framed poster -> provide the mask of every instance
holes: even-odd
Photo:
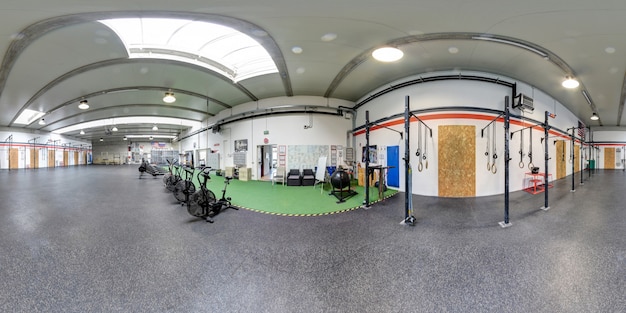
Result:
[[[243,139],[241,140],[235,140],[234,142],[234,146],[235,152],[247,152],[248,150],[248,141],[247,139]]]

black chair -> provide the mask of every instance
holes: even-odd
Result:
[[[314,186],[315,182],[315,174],[312,169],[303,169],[302,176],[302,186]]]
[[[300,186],[302,183],[300,172],[298,169],[291,169],[288,174],[287,177],[287,186]]]

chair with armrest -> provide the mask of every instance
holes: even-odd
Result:
[[[273,185],[278,182],[284,185],[285,185],[286,179],[286,168],[282,166],[278,166],[273,174],[272,181],[272,185]]]
[[[303,169],[302,176],[302,186],[314,186],[315,182],[315,174],[312,169]]]
[[[300,186],[301,184],[301,178],[300,171],[297,169],[290,169],[289,173],[287,175],[287,186]]]

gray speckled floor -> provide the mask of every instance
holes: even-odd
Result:
[[[280,217],[241,210],[224,212],[213,225],[192,218],[162,186],[160,178],[138,179],[137,166],[94,166],[88,167],[9,171],[0,171],[0,312],[490,312],[626,312],[626,211],[624,203],[626,173],[619,171],[600,171],[571,193],[569,179],[556,182],[550,193],[550,211],[542,212],[543,194],[511,193],[511,228],[501,229],[498,222],[503,220],[503,196],[468,199],[442,199],[414,196],[418,224],[414,227],[399,225],[403,217],[403,197],[402,193],[370,208],[325,217]]]

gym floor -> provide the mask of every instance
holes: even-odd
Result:
[[[231,209],[215,217],[214,225],[191,217],[163,187],[160,177],[139,179],[136,166],[93,166],[0,172],[0,312],[492,312],[624,312],[626,305],[626,211],[624,207],[626,173],[621,171],[600,171],[588,178],[571,193],[571,177],[556,182],[550,193],[550,210],[543,212],[544,194],[510,193],[511,227],[503,229],[497,223],[503,220],[504,196],[463,199],[447,199],[413,196],[417,224],[413,227],[399,224],[404,216],[403,192],[368,209],[317,217],[285,217]]]

